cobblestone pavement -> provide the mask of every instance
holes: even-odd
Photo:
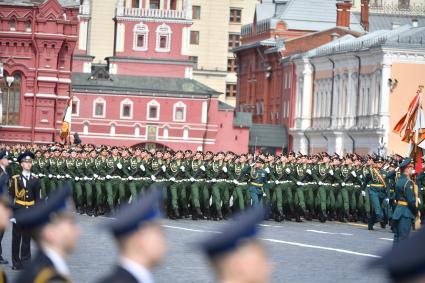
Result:
[[[379,271],[369,272],[366,267],[369,262],[392,246],[392,235],[389,231],[378,228],[374,231],[368,231],[364,225],[352,224],[307,222],[301,223],[285,222],[281,223],[271,222],[264,222],[261,237],[268,250],[274,266],[273,282],[353,282],[357,283],[366,282],[387,282],[386,278]],[[168,254],[163,264],[153,272],[157,283],[186,282],[200,282],[205,283],[214,282],[214,278],[203,255],[195,249],[195,243],[200,239],[219,229],[223,222],[180,220],[181,221],[163,220],[163,226],[169,241]],[[103,217],[93,218],[85,216],[76,216],[83,230],[78,249],[70,258],[70,268],[73,275],[74,282],[94,282],[102,276],[110,271],[117,254],[113,239],[99,227],[109,219]],[[2,242],[3,248],[3,256],[10,261],[11,241],[11,227],[6,232]],[[9,278],[13,278],[17,275],[10,265],[4,267]]]

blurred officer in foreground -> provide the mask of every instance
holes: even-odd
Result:
[[[159,189],[153,188],[151,192],[146,194],[141,198],[130,205],[124,206],[118,213],[115,219],[106,227],[111,231],[117,242],[120,256],[118,264],[112,273],[108,276],[100,281],[100,283],[154,283],[152,276],[151,270],[160,263],[165,254],[166,248],[165,237],[157,220],[160,215],[159,208],[162,194]]]
[[[8,159],[9,155],[7,151],[0,151],[0,188],[2,196],[4,192],[7,192],[8,180],[9,182],[9,176],[6,170],[9,164],[9,160]],[[0,264],[8,264],[8,261],[3,258],[2,255],[2,249],[1,242],[3,238],[4,233],[5,225],[4,226],[0,226]]]
[[[411,158],[405,158],[399,167],[400,167],[401,174],[397,181],[395,189],[395,197],[397,205],[396,206],[393,214],[392,219],[394,223],[394,244],[398,244],[399,242],[407,239],[411,231],[412,225],[418,212],[416,205],[416,198],[414,192],[414,185],[411,179],[413,168],[413,164]]]
[[[393,247],[393,249],[385,254],[382,258],[372,263],[371,267],[381,267],[385,269],[393,282],[398,283],[421,283],[425,282],[425,255],[424,251],[425,243],[425,229],[423,229],[412,235],[412,237],[404,241]]]
[[[9,220],[11,216],[11,212],[9,199],[7,195],[7,186],[6,184],[8,180],[8,176],[7,174],[4,174],[0,175],[0,230],[1,230],[3,234],[9,222]],[[0,268],[0,282],[7,282],[6,276],[2,268]]]
[[[73,210],[70,199],[71,193],[71,188],[68,183],[65,186],[54,192],[46,202],[40,203],[30,208],[24,210],[20,210],[15,213],[16,222],[24,229],[28,232],[36,243],[39,249],[38,253],[31,263],[17,278],[16,283],[53,283],[70,282],[70,272],[66,262],[66,257],[75,249],[78,238],[80,234],[80,230],[75,221]]]
[[[217,277],[217,282],[236,283],[265,283],[270,281],[271,265],[262,244],[258,241],[257,236],[259,229],[258,224],[263,221],[266,213],[262,206],[257,206],[235,217],[234,220],[224,226],[222,233],[216,234],[203,241],[200,245],[208,257],[213,267]]]

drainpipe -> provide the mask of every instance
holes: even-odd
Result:
[[[35,65],[36,69],[35,71],[35,75],[33,103],[32,112],[32,126],[31,141],[33,145],[35,141],[35,136],[36,116],[36,96],[38,92],[38,86],[37,82],[38,78],[39,56],[39,49],[35,39],[35,32],[36,13],[36,9],[33,9],[32,14],[33,18],[32,23],[32,42],[33,46],[35,49]],[[55,114],[57,112],[54,112],[54,116]]]
[[[237,63],[237,91],[236,106],[235,110],[236,112],[240,112],[240,106],[241,88],[241,75],[240,73],[241,71],[239,63]],[[238,61],[238,57],[236,57],[237,62]]]
[[[352,143],[352,153],[355,153],[356,145],[356,144],[355,140],[349,132],[347,132],[347,136],[351,139]]]
[[[330,127],[332,127],[333,115],[333,106],[334,96],[335,78],[335,62],[330,58],[328,58],[329,60],[332,64],[332,78],[331,93],[331,97],[330,114],[331,120]]]

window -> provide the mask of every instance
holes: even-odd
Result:
[[[132,110],[133,106],[133,102],[129,99],[127,98],[121,102],[121,107],[120,118],[123,119],[132,119],[133,115],[133,111]]]
[[[77,97],[73,97],[72,106],[72,116],[78,116],[79,114],[79,106],[80,102],[78,98]]]
[[[11,19],[10,22],[10,31],[16,31],[16,20],[15,19]]]
[[[235,72],[237,71],[236,60],[237,59],[231,58],[228,59],[228,64],[227,68],[228,72]]]
[[[105,116],[106,101],[105,100],[101,98],[97,98],[94,102],[93,111],[93,117],[104,118]]]
[[[226,84],[226,97],[236,97],[236,85],[234,84]]]
[[[239,47],[240,43],[240,35],[238,34],[229,34],[229,38],[228,45],[229,49],[230,49],[234,48]]]
[[[157,36],[156,51],[159,52],[168,52],[170,51],[171,39],[171,33],[172,33],[171,29],[168,25],[164,24],[163,24],[159,26],[158,25],[157,32],[156,30]]]
[[[132,8],[141,8],[140,5],[141,0],[132,0]]]
[[[142,23],[140,23],[134,26],[134,38],[133,49],[137,51],[146,51],[148,48],[148,35],[149,31],[148,26]]]
[[[174,104],[173,109],[173,113],[174,121],[180,122],[184,122],[186,119],[186,106],[183,102],[179,101],[178,103]]]
[[[165,128],[164,126],[163,133],[163,138],[166,139],[168,138],[169,134],[169,130],[167,126]]]
[[[189,56],[189,60],[194,63],[192,64],[195,66],[193,66],[196,70],[198,67],[198,56]]]
[[[27,20],[26,23],[26,32],[31,32],[32,30],[32,25],[31,20]]]
[[[186,140],[189,138],[189,130],[186,126],[183,131],[183,139]]]
[[[230,11],[230,17],[229,19],[230,23],[241,23],[241,16],[242,10],[240,9],[231,8]]]
[[[399,9],[409,9],[410,5],[410,0],[399,0]]]
[[[199,6],[192,6],[192,19],[200,19],[201,15],[201,7]]]
[[[22,77],[18,72],[12,76],[5,76],[0,82],[0,92],[2,93],[0,96],[0,109],[2,110],[2,114],[0,118],[0,124],[7,125],[19,125],[20,115],[19,116],[20,108],[20,101],[21,93]]]
[[[159,120],[159,117],[160,105],[157,101],[153,100],[149,102],[147,106],[147,119],[150,120]]]
[[[149,4],[149,8],[152,9],[160,9],[160,0],[150,0]]]
[[[199,45],[199,31],[191,31],[190,38],[190,44],[197,45]]]

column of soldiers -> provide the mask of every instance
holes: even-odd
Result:
[[[50,146],[0,146],[10,152],[11,164],[8,168],[10,177],[19,173],[20,166],[14,160],[23,150],[31,150],[35,155],[32,171],[39,177],[41,189],[40,196],[45,199],[66,182],[72,182],[74,202],[79,213],[94,216],[113,213],[122,203],[130,203],[146,192],[147,188],[154,183],[158,184],[162,189],[164,197],[164,206],[169,217],[173,219],[187,218],[220,220],[227,219],[234,213],[256,205],[261,201],[270,204],[272,208],[269,218],[279,221],[298,221],[317,219],[322,222],[331,221],[351,222],[361,221],[368,224],[370,230],[377,222],[384,228],[391,223],[392,212],[395,207],[395,184],[399,174],[398,166],[402,156],[394,156],[384,159],[379,156],[348,154],[343,157],[324,153],[308,156],[292,152],[278,156],[263,154],[256,156],[249,154],[236,155],[232,152],[200,152],[162,150],[88,145],[55,145]],[[425,181],[425,172],[419,172],[417,180],[419,188],[420,209],[425,216],[423,205]]]

